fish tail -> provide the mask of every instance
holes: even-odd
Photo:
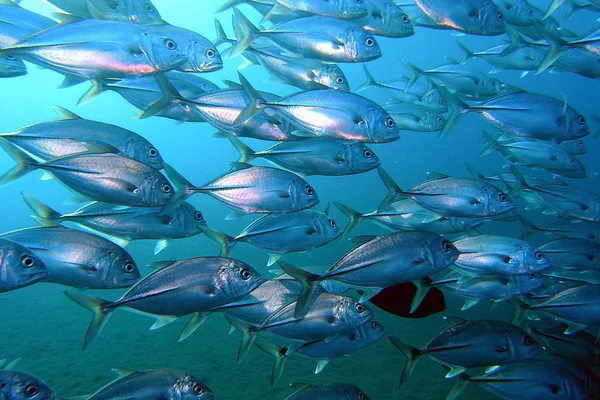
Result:
[[[0,145],[12,159],[16,161],[17,165],[5,173],[4,175],[0,176],[0,187],[5,185],[23,176],[39,167],[40,163],[35,160],[22,150],[4,138],[0,138]]]
[[[515,28],[508,24],[506,24],[506,33],[510,40],[510,44],[499,53],[497,57],[505,57],[527,46],[528,44],[519,33]]]
[[[234,20],[239,23],[241,27],[245,33],[240,39],[233,47],[229,55],[231,57],[233,57],[240,54],[248,48],[255,41],[259,34],[259,30],[253,25],[247,17],[236,8],[234,8]]]
[[[111,302],[95,297],[81,291],[65,291],[66,296],[74,302],[83,307],[89,310],[93,313],[93,317],[91,321],[85,336],[83,345],[83,349],[90,345],[97,337],[109,318],[113,310],[110,306]]]
[[[361,220],[363,219],[364,215],[349,207],[345,205],[338,202],[334,202],[335,207],[350,219],[340,239],[344,239],[348,237],[356,227]]]
[[[157,114],[163,111],[167,108],[172,105],[173,102],[186,102],[186,100],[177,90],[164,74],[157,73],[153,75],[153,76],[159,87],[163,95],[162,97],[153,103],[145,110],[139,113],[136,117],[140,119],[144,119]]]
[[[43,226],[49,227],[54,226],[61,226],[57,221],[62,215],[56,211],[36,198],[28,194],[21,192],[22,195],[25,202],[29,207],[35,214],[31,217]]]
[[[482,157],[491,153],[497,149],[498,145],[498,144],[492,135],[485,131],[482,132],[484,137],[485,147],[481,152],[479,156]]]
[[[239,331],[242,335],[242,341],[239,348],[237,356],[236,364],[238,365],[245,356],[251,347],[254,343],[258,332],[258,330],[253,327],[247,325],[238,319],[233,317],[228,316],[224,314],[225,317],[229,323]]]
[[[257,114],[264,108],[264,100],[259,94],[251,85],[248,81],[242,74],[238,72],[239,78],[242,85],[243,89],[247,95],[249,100],[248,104],[242,111],[239,115],[234,122],[234,126],[239,126],[243,124],[251,118]]]
[[[398,387],[401,387],[404,382],[405,382],[412,372],[419,358],[422,356],[423,352],[413,346],[409,345],[405,343],[396,336],[388,336],[393,345],[404,354],[407,358],[400,380]]]
[[[419,307],[423,300],[427,295],[431,286],[424,284],[420,281],[414,281],[413,283],[416,287],[416,292],[413,298],[411,303],[410,314],[414,313]]]
[[[565,2],[565,0],[552,0],[552,1],[545,13],[542,19],[543,20],[547,19],[557,8]]]
[[[536,72],[536,75],[541,73],[551,66],[571,44],[563,39],[557,36],[544,27],[543,24],[538,21],[534,21],[534,26],[540,34],[544,40],[546,40],[549,45],[549,49],[543,59],[540,63]]]
[[[462,64],[466,63],[468,60],[474,57],[475,57],[475,55],[463,42],[459,41],[457,42],[459,46],[463,51],[465,53],[463,59],[458,63]]]
[[[203,324],[206,319],[210,316],[210,312],[197,312],[192,314],[191,318],[188,321],[182,330],[178,339],[178,342],[181,342],[190,336],[194,332],[198,329],[199,326]]]
[[[365,64],[363,64],[363,67],[366,78],[366,81],[362,84],[356,89],[356,92],[359,92],[368,88],[378,86],[378,83],[370,72]]]
[[[287,348],[281,347],[269,342],[257,342],[256,346],[263,351],[273,357],[274,361],[271,378],[271,384],[273,388],[280,377],[283,371],[287,358]]]
[[[526,181],[524,177],[521,173],[513,164],[510,165],[511,172],[515,178],[516,180],[516,185],[510,190],[509,195],[523,191],[523,190],[532,189],[531,187]]]
[[[388,193],[378,208],[378,210],[383,210],[391,204],[406,197],[402,190],[388,173],[381,166],[377,170],[380,178],[388,190]]]
[[[213,240],[217,242],[221,245],[221,249],[220,256],[223,257],[229,257],[231,252],[231,248],[236,244],[236,239],[233,237],[225,234],[216,230],[206,227],[200,227],[201,231],[208,237]]]
[[[294,317],[298,319],[304,317],[318,294],[317,290],[319,282],[319,276],[303,270],[292,265],[278,260],[278,263],[287,274],[301,283],[302,287],[302,291],[296,303]]]
[[[417,80],[417,79],[423,75],[423,70],[419,68],[413,64],[405,60],[401,60],[402,63],[412,74],[405,87],[406,91],[410,89],[412,86]]]
[[[242,142],[242,141],[235,137],[230,137],[229,139],[232,144],[240,154],[240,158],[236,162],[248,163],[252,161],[256,156],[256,152]]]
[[[525,230],[518,239],[524,240],[532,235],[537,232],[543,232],[543,229],[540,228],[535,225],[530,221],[521,215],[520,214],[517,218],[525,228]]]
[[[164,163],[164,169],[168,177],[174,184],[177,189],[177,191],[174,196],[169,199],[164,205],[161,211],[161,215],[165,214],[172,210],[181,203],[196,192],[195,187],[184,177],[177,171],[167,163]]]
[[[92,85],[79,99],[77,103],[78,106],[84,105],[93,99],[100,94],[108,90],[109,88],[105,83],[99,80],[91,80]]]
[[[445,398],[445,400],[452,400],[456,399],[459,395],[463,393],[467,386],[470,382],[470,377],[466,374],[462,374],[455,377],[452,385],[450,389]]]
[[[457,96],[449,92],[446,88],[438,86],[437,88],[439,93],[449,106],[451,113],[447,119],[441,132],[440,137],[446,134],[461,120],[465,113],[469,111],[470,109],[469,105],[460,100]]]
[[[228,38],[224,30],[224,29],[219,20],[215,19],[214,21],[215,29],[217,36],[217,37],[213,42],[214,46],[218,46],[225,43],[233,44],[234,45],[236,41],[232,39]]]
[[[219,13],[224,11],[230,8],[247,3],[247,0],[228,0],[218,9],[217,9],[216,13]]]

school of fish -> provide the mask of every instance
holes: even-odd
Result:
[[[517,70],[523,74],[565,70],[586,79],[600,79],[600,29],[581,34],[561,27],[576,12],[600,13],[600,1],[552,0],[544,10],[524,0],[415,0],[399,5],[390,0],[225,0],[215,17],[215,35],[209,38],[166,22],[151,0],[43,0],[57,9],[50,17],[37,14],[10,0],[0,0],[0,78],[23,76],[32,64],[65,76],[62,86],[90,85],[73,107],[112,90],[140,111],[139,118],[162,118],[213,125],[218,132],[212,140],[229,141],[241,157],[207,183],[189,181],[143,136],[119,126],[82,118],[70,109],[55,106],[59,119],[35,122],[16,131],[0,134],[0,146],[16,165],[0,176],[0,187],[36,170],[68,187],[84,205],[70,213],[61,213],[36,198],[36,189],[20,194],[3,187],[3,196],[21,196],[40,226],[3,233],[0,238],[0,294],[47,281],[65,286],[65,298],[90,311],[91,321],[83,337],[83,350],[102,339],[102,330],[117,307],[153,317],[155,330],[180,318],[188,318],[178,340],[191,336],[211,314],[221,314],[242,336],[237,363],[255,346],[274,357],[270,385],[277,384],[286,361],[300,355],[315,360],[317,374],[334,358],[349,356],[386,337],[407,359],[390,392],[404,383],[424,355],[442,365],[453,383],[446,399],[456,399],[468,385],[476,384],[501,399],[584,399],[600,396],[600,381],[592,369],[600,366],[600,194],[596,188],[578,189],[568,183],[587,176],[586,167],[576,156],[587,153],[594,115],[582,115],[563,98],[522,90],[469,66],[469,59],[480,58],[497,70]],[[507,161],[503,172],[488,177],[472,167],[469,177],[430,172],[429,178],[402,189],[375,152],[413,131],[446,134],[469,112],[488,120],[480,155],[499,154]],[[366,66],[385,52],[377,37],[397,40],[420,33],[414,28],[453,30],[457,35],[504,36],[506,43],[478,51],[457,40],[465,58],[427,69],[405,57],[394,67],[407,73],[397,81],[381,81]],[[119,377],[85,399],[216,399],[219,391],[186,372],[171,369],[117,370]],[[445,310],[444,295],[464,299],[463,311],[479,303],[508,302],[514,309],[514,320],[469,320],[446,316],[450,325],[419,350],[380,324],[375,316],[386,311],[401,318],[422,318]],[[389,193],[369,212],[354,210],[342,198],[323,200],[310,183],[310,176],[338,177],[375,171]],[[220,244],[222,253],[152,263],[152,272],[144,276],[125,246],[136,240],[156,240],[155,256],[174,240],[203,234]],[[0,399],[52,400],[58,398],[43,380],[0,361]],[[223,85],[210,79],[210,72],[239,57],[264,69],[273,79],[297,89],[286,96],[265,92],[241,70]],[[186,200],[197,194],[205,194],[231,209],[231,218],[256,213],[256,220],[232,236],[211,227],[211,220]],[[286,400],[371,398],[358,387],[348,383],[326,382],[299,386]],[[330,266],[291,265],[285,255],[305,252],[349,238],[357,244]],[[267,253],[269,269],[231,257],[232,248],[242,241]],[[347,63],[362,63],[366,80],[353,91],[344,70]],[[369,220],[390,231],[386,235],[352,236],[353,229]],[[87,289],[121,289],[122,297],[111,301],[88,293]],[[330,201],[349,221],[336,220],[314,207]],[[506,224],[522,225],[513,236],[500,235],[487,228]],[[241,139],[270,141],[265,149],[255,150]],[[217,17],[231,14],[231,36]],[[542,227],[531,221],[540,215],[554,221]],[[370,95],[377,88],[386,92],[387,102]],[[564,21],[554,17],[563,8]]]

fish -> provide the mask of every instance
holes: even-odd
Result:
[[[134,260],[128,252],[119,246],[105,239],[89,233],[63,227],[40,227],[23,229],[3,234],[1,237],[26,247],[46,266],[47,274],[44,281],[80,288],[105,289],[125,288],[133,285],[141,276],[139,269]]]
[[[476,57],[485,61],[493,66],[491,73],[496,73],[505,70],[513,70],[522,71],[521,77],[525,76],[531,71],[536,71],[543,59],[545,53],[535,46],[523,46],[508,54],[504,54],[510,45],[506,44],[496,45],[485,50],[476,52],[471,50],[462,42],[457,42],[465,54],[465,61],[472,58]]]
[[[537,274],[548,269],[552,266],[544,251],[534,247],[525,241],[508,237],[491,235],[481,235],[457,240],[453,243],[460,253],[452,268],[464,274],[478,276],[486,275],[491,276],[509,276]]]
[[[282,255],[297,252],[308,252],[332,242],[340,236],[342,232],[335,220],[320,212],[307,210],[290,213],[265,215],[249,225],[238,235],[234,237],[206,228],[202,228],[203,232],[210,238],[221,244],[222,248],[221,255],[228,256],[233,245],[242,242],[246,242],[268,253],[269,257],[268,266],[274,264]]]
[[[7,55],[0,55],[0,78],[8,78],[22,76],[27,74],[27,69],[25,65],[22,60],[18,59],[13,56]]]
[[[74,224],[82,229],[103,237],[124,248],[132,240],[152,239],[157,241],[154,251],[155,255],[166,248],[172,239],[176,239],[190,237],[201,233],[201,227],[206,227],[207,223],[202,213],[186,202],[180,204],[168,213],[162,214],[162,208],[133,207],[115,210],[113,205],[101,203],[93,203],[85,206],[73,213],[61,214],[29,194],[23,194],[24,200],[35,214],[33,218],[43,226],[57,226],[70,223]]]
[[[363,400],[368,400],[371,398],[358,387],[354,385],[345,383],[319,383],[317,384],[304,385],[294,393],[286,398],[285,400],[303,400],[316,399],[316,398],[325,400],[334,399]]]
[[[114,310],[122,307],[154,317],[156,321],[151,329],[157,329],[183,316],[193,315],[179,337],[181,341],[194,332],[206,318],[209,312],[229,303],[234,302],[244,297],[265,281],[258,272],[244,262],[234,259],[218,257],[199,257],[185,260],[161,262],[155,265],[160,268],[140,281],[116,301],[109,301],[97,298],[81,291],[65,291],[66,296],[77,304],[91,311],[94,315],[84,339],[83,348],[88,347],[97,337]]]
[[[564,335],[565,326],[557,326],[539,331],[535,326],[531,326],[531,330],[534,335],[554,352],[579,363],[589,366],[596,366],[600,363],[598,345],[594,336],[584,331],[575,332],[569,335]]]
[[[30,250],[26,247],[8,239],[0,238],[0,275],[2,278],[0,281],[0,293],[7,292],[31,285],[37,282],[45,280],[49,275],[47,268],[41,260]]]
[[[445,127],[446,119],[442,113],[427,106],[407,103],[395,103],[385,108],[391,114],[399,130],[404,130],[424,132],[435,132],[440,131]]]
[[[293,125],[301,129],[294,134],[307,137],[328,137],[350,141],[360,141],[370,143],[387,143],[400,139],[399,130],[393,118],[380,106],[367,98],[348,92],[331,89],[305,91],[285,97],[276,101],[267,101],[260,96],[243,76],[239,74],[240,80],[250,100],[248,105],[236,120],[236,124],[241,124],[260,111],[266,108],[277,111],[283,118]]]
[[[55,21],[19,6],[18,4],[10,0],[2,0],[0,3],[0,48],[13,45],[23,39],[38,32],[52,27],[58,24]]]
[[[424,356],[428,356],[435,361],[451,368],[445,378],[452,378],[463,373],[469,368],[509,364],[535,358],[543,353],[542,346],[530,335],[519,327],[509,323],[495,320],[466,320],[456,319],[456,322],[436,336],[421,350],[405,343],[398,337],[390,336],[391,341],[407,358],[400,382],[401,386],[411,374],[418,360]],[[448,318],[450,322],[454,322],[454,318]]]
[[[458,30],[468,34],[490,36],[502,35],[505,31],[503,15],[492,0],[462,0],[458,1],[438,0],[415,0],[415,3],[420,9],[436,26]]]
[[[137,371],[133,370],[113,369],[119,376],[118,378],[103,387],[85,399],[87,400],[104,400],[120,398],[127,398],[133,400],[138,400],[152,398],[165,398],[176,396],[182,400],[214,400],[215,396],[210,388],[198,378],[185,372],[168,369],[161,369]]]
[[[276,6],[269,12],[274,14],[283,13],[306,13],[343,19],[351,19],[363,17],[367,15],[367,6],[365,0],[341,0],[333,2],[325,1],[288,0],[276,0]]]
[[[44,30],[10,46],[1,48],[2,53],[15,56],[66,75],[63,87],[74,85],[89,79],[121,78],[151,74],[175,69],[185,72],[207,72],[222,69],[222,61],[216,47],[206,38],[191,31],[169,25],[141,25],[115,21],[90,19],[60,25]],[[95,58],[90,55],[101,51],[104,57]]]
[[[23,400],[27,399],[36,400],[55,400],[56,398],[51,388],[44,382],[35,376],[28,373],[14,370],[10,367],[15,362],[4,365],[4,360],[0,360],[0,395],[3,399],[12,400]]]
[[[397,38],[407,37],[414,35],[414,29],[409,16],[401,7],[390,1],[386,0],[364,0],[369,14],[356,21],[364,30],[378,36]]]
[[[150,0],[49,0],[44,0],[62,11],[83,19],[92,19],[90,18],[129,22],[139,24],[160,24],[164,23],[159,12]]]
[[[243,52],[259,37],[268,37],[296,58],[312,58],[328,62],[361,62],[370,61],[381,57],[381,50],[375,38],[361,27],[353,22],[324,16],[311,16],[299,18],[288,21],[266,30],[259,30],[238,10],[234,8],[234,14],[237,21],[242,27],[245,34],[230,52],[230,56],[234,56]],[[314,26],[322,28],[315,31]]]
[[[590,240],[573,238],[562,238],[545,243],[540,246],[540,251],[543,251],[546,256],[550,261],[552,266],[580,270],[589,270],[600,269],[600,244]]]
[[[263,151],[256,152],[236,138],[230,138],[231,142],[240,153],[239,162],[247,163],[257,158],[262,158],[281,167],[302,175],[313,175],[336,176],[350,175],[368,172],[380,166],[380,160],[373,150],[361,142],[349,141],[341,141],[331,138],[317,137],[299,141],[285,142],[278,143]]]
[[[163,209],[164,213],[195,193],[205,193],[234,210],[234,217],[237,213],[282,213],[298,211],[313,207],[319,203],[319,198],[316,192],[304,179],[297,175],[277,168],[253,166],[241,163],[235,163],[233,170],[200,187],[194,186],[170,166],[166,166],[167,174],[181,189]]]
[[[458,251],[451,242],[436,234],[416,231],[409,231],[377,236],[354,248],[323,273],[315,274],[287,264],[281,264],[284,271],[302,283],[302,293],[297,303],[296,313],[298,317],[308,310],[317,292],[318,284],[324,281],[333,281],[352,286],[357,286],[362,289],[373,288],[378,292],[384,288],[405,282],[419,282],[423,278],[445,269],[457,259]],[[424,293],[416,295],[417,299],[413,304],[412,309],[416,309]]]
[[[70,155],[87,152],[98,147],[102,150],[114,150],[112,152],[134,159],[157,169],[162,169],[164,161],[159,151],[150,142],[140,135],[118,126],[82,118],[78,115],[64,108],[55,106],[55,109],[60,116],[57,120],[42,122],[24,127],[16,131],[2,134],[0,136],[41,160],[45,161]]]
[[[517,208],[509,196],[492,184],[480,179],[456,178],[434,173],[434,178],[416,185],[406,191],[402,190],[380,166],[378,170],[381,180],[388,189],[389,193],[378,209],[383,209],[395,201],[405,198],[410,198],[425,208],[444,217],[487,218],[509,215]]]

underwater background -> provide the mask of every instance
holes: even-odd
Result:
[[[38,376],[52,387],[58,398],[89,394],[116,377],[110,368],[137,369],[168,368],[184,370],[205,380],[219,399],[283,399],[293,391],[288,382],[348,382],[360,386],[372,399],[442,399],[451,384],[441,366],[424,357],[400,392],[396,389],[405,357],[385,338],[348,358],[336,359],[318,375],[314,375],[315,362],[300,356],[291,356],[276,387],[270,388],[271,357],[255,348],[240,365],[235,366],[240,337],[238,331],[228,335],[229,323],[218,314],[212,315],[191,337],[180,343],[176,340],[186,318],[151,332],[152,319],[124,311],[116,312],[93,345],[82,352],[82,342],[91,314],[63,296],[64,286],[42,283],[0,295],[0,358],[20,359],[18,368]],[[202,184],[227,171],[239,155],[228,140],[212,137],[215,129],[207,123],[183,123],[156,117],[141,119],[132,118],[138,111],[117,94],[109,91],[82,106],[75,105],[90,84],[86,83],[59,90],[61,75],[28,63],[28,75],[0,80],[0,132],[10,132],[30,124],[57,118],[53,105],[63,106],[85,118],[121,126],[144,136],[159,149],[164,159],[194,184]],[[488,122],[476,115],[468,115],[446,135],[438,138],[438,133],[403,132],[401,139],[392,143],[372,145],[384,167],[403,189],[424,180],[428,171],[467,177],[466,161],[488,176],[502,171],[505,162],[497,152],[480,159],[483,146],[482,129],[490,129]],[[491,37],[464,36],[459,38],[451,31],[416,28],[416,35],[401,39],[377,38],[384,56],[367,64],[374,77],[383,83],[409,74],[399,60],[406,60],[422,68],[431,68],[463,57],[457,39],[475,51],[486,49],[505,40],[505,36]],[[444,314],[468,319],[489,318],[510,321],[514,309],[501,303],[490,310],[488,303],[461,312],[462,300],[446,294],[447,311],[422,319],[403,319],[372,307],[388,333],[420,348],[447,326]],[[0,189],[0,230],[4,232],[36,225],[20,193],[30,193],[60,212],[72,211],[76,208],[62,203],[73,195],[57,181],[39,181],[43,171],[36,171]],[[505,71],[492,76],[528,91],[565,99],[591,122],[600,105],[600,82],[569,73],[529,75],[519,79],[520,72]],[[360,175],[336,177],[313,176],[307,179],[319,194],[321,211],[333,200],[365,213],[376,208],[387,192],[374,170]],[[222,2],[218,0],[153,0],[165,21],[215,39],[214,18],[218,18],[230,34],[231,11],[215,14]],[[157,256],[153,256],[154,241],[137,241],[126,246],[145,276],[150,262],[219,254],[219,245],[202,235],[174,241]],[[209,227],[235,235],[256,218],[252,215],[226,221],[229,209],[207,196],[197,195],[188,200],[203,213]],[[299,265],[331,265],[355,245],[350,241],[337,241],[311,253],[284,255],[284,260]],[[583,180],[567,179],[570,184],[600,195],[600,143],[587,136],[588,153],[580,156],[589,176]],[[242,72],[257,89],[282,95],[297,91],[293,87],[271,82],[265,69],[253,65]],[[246,244],[236,245],[231,255],[248,263],[268,277],[267,254]],[[243,61],[238,57],[224,60],[224,69],[201,75],[222,86],[221,79],[237,80],[237,68]],[[597,25],[595,14],[578,11],[565,26],[581,34]],[[481,232],[518,237],[523,228],[519,223],[490,223],[483,227]],[[362,64],[340,64],[354,91],[365,80]],[[39,0],[23,0],[21,6],[42,14],[51,10]],[[375,234],[387,232],[374,224],[364,222],[354,234]],[[490,398],[494,397],[473,384],[462,398]],[[388,96],[377,88],[359,93],[383,104]],[[107,299],[117,299],[125,290],[89,291]],[[0,152],[0,171],[8,170],[15,163],[4,152]],[[273,144],[250,139],[243,141],[259,151]],[[486,73],[492,68],[477,58],[468,64]],[[333,217],[344,227],[347,219],[332,207]],[[258,14],[247,5],[240,8],[257,21]],[[524,213],[536,223],[544,216]],[[530,2],[545,10],[548,1]]]

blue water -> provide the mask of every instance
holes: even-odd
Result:
[[[83,353],[81,345],[91,314],[65,298],[62,292],[66,288],[52,284],[37,284],[33,286],[0,295],[0,358],[22,358],[18,368],[30,372],[47,382],[60,397],[89,394],[114,378],[111,368],[141,369],[171,368],[184,370],[204,379],[219,399],[282,399],[292,392],[289,382],[345,381],[357,384],[374,399],[391,399],[404,361],[403,356],[385,339],[347,359],[335,360],[320,375],[314,376],[314,361],[296,356],[291,357],[277,386],[270,389],[271,359],[255,348],[239,367],[234,363],[240,334],[228,334],[228,325],[222,317],[214,315],[193,335],[181,344],[176,341],[184,320],[155,331],[148,331],[153,322],[146,317],[122,311],[115,312],[96,342]],[[207,124],[180,123],[155,117],[143,120],[134,119],[137,110],[116,94],[107,92],[81,107],[76,106],[77,99],[89,88],[87,83],[64,89],[57,89],[63,79],[59,74],[29,64],[27,76],[0,80],[0,132],[9,132],[29,124],[56,118],[52,105],[65,107],[86,118],[118,125],[142,134],[160,150],[164,159],[194,183],[201,184],[226,171],[239,155],[228,141],[211,137],[216,130]],[[483,143],[481,130],[490,126],[478,115],[468,115],[446,136],[439,138],[437,133],[404,132],[400,141],[372,146],[386,168],[402,188],[409,187],[425,179],[427,170],[455,176],[469,176],[465,166],[466,160],[488,175],[502,171],[504,162],[497,153],[479,159]],[[459,59],[463,56],[452,32],[417,28],[415,36],[401,39],[378,38],[384,57],[368,64],[374,76],[381,81],[395,80],[406,71],[399,62],[402,58],[426,69],[446,63],[445,57]],[[73,207],[62,204],[73,195],[56,181],[40,181],[42,172],[36,171],[1,189],[0,230],[7,231],[36,225],[19,192],[30,193],[59,211],[73,211]],[[527,90],[567,99],[569,104],[591,120],[600,103],[600,82],[568,73],[529,75],[520,80],[518,72],[503,72],[493,76]],[[320,211],[331,201],[340,201],[362,212],[372,211],[387,193],[374,170],[364,175],[345,177],[308,177],[321,199]],[[221,0],[154,0],[155,4],[168,23],[190,29],[214,40],[213,18]],[[127,248],[147,275],[149,262],[218,254],[219,246],[203,235],[174,242],[157,257],[153,256],[154,241],[133,242]],[[442,399],[450,385],[443,368],[429,360],[423,360],[400,393],[403,399]],[[393,334],[414,345],[422,346],[446,326],[441,313],[422,320],[401,319],[376,309],[377,319]],[[195,195],[190,202],[204,214],[209,226],[229,234],[236,234],[255,218],[250,216],[235,220],[224,220],[231,210],[207,196]],[[310,254],[286,256],[286,260],[301,265],[330,265],[352,247],[352,243],[340,242],[318,249]],[[587,166],[588,178],[568,182],[599,194],[599,144],[587,138],[588,154],[577,157]],[[249,67],[243,72],[255,87],[282,95],[294,92],[295,88],[269,82],[267,73],[259,67]],[[243,243],[234,249],[233,256],[248,262],[267,276],[267,255]],[[482,304],[467,312],[460,312],[462,302],[447,295],[448,314],[465,318],[490,317],[488,305]],[[237,79],[236,70],[242,59],[226,59],[223,70],[203,75],[217,83],[224,79]],[[595,15],[584,11],[577,14],[566,26],[582,34],[595,26]],[[469,36],[459,38],[471,49],[482,50],[502,42],[504,36],[494,38]],[[354,89],[364,81],[362,65],[341,66]],[[520,229],[519,224],[487,224],[482,231],[517,235]],[[501,303],[491,313],[494,318],[509,320],[511,308]],[[49,9],[38,0],[24,0],[21,5],[42,14]],[[367,223],[360,226],[356,233],[382,234],[381,228]],[[487,398],[489,394],[474,386],[463,398]],[[9,169],[14,162],[0,151],[0,172]],[[226,12],[216,15],[230,33],[231,14]],[[492,68],[482,60],[473,60],[468,64],[486,72]],[[253,149],[263,149],[272,144],[251,140],[245,140]],[[381,101],[387,98],[374,89],[363,94]],[[123,291],[94,293],[107,298],[118,298]],[[335,210],[334,216],[342,226],[346,219]],[[545,9],[547,1],[540,1],[537,5]],[[255,15],[250,8],[242,7],[250,15]]]

